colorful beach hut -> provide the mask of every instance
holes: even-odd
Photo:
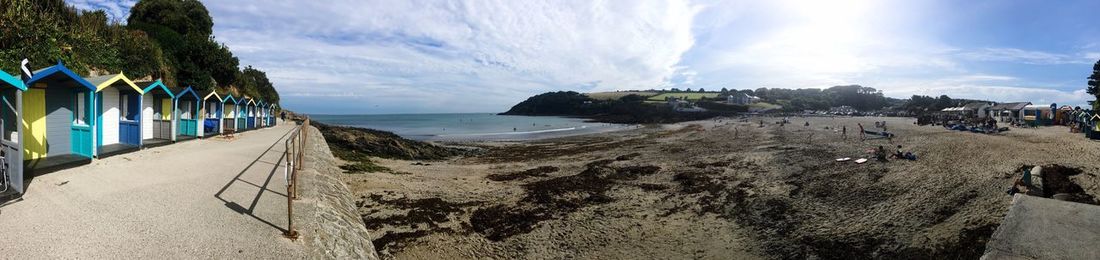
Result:
[[[3,135],[0,139],[0,173],[0,197],[12,194],[22,194],[24,190],[23,159],[23,129],[21,125],[23,114],[22,93],[27,90],[23,80],[0,70],[0,102],[4,103],[0,107],[0,133]]]
[[[24,133],[23,140],[25,172],[43,173],[90,162],[95,153],[93,125],[96,120],[96,113],[91,113],[94,100],[95,86],[60,63],[37,71],[25,82],[28,89],[24,92],[23,123]]]
[[[275,126],[277,123],[276,116],[278,108],[279,107],[275,104],[270,104],[269,107],[269,111],[271,112],[269,117],[270,123],[271,126]]]
[[[256,124],[258,128],[261,128],[266,127],[266,122],[265,118],[266,114],[265,108],[263,100],[257,100],[256,103]]]
[[[137,82],[137,85],[143,89],[142,108],[142,119],[142,147],[151,147],[169,144],[175,140],[173,110],[174,93],[165,85],[159,80],[153,81]]]
[[[237,118],[239,110],[237,107],[237,99],[231,94],[227,93],[225,97],[222,100],[224,113],[223,118],[223,132],[227,131],[231,131],[235,132],[239,131],[237,122],[239,118]]]
[[[248,118],[247,122],[247,128],[252,129],[257,128],[257,118],[259,114],[257,108],[258,104],[256,99],[249,99],[246,107],[247,111]]]
[[[98,117],[95,123],[96,153],[96,158],[104,158],[115,155],[139,150],[141,142],[140,107],[143,90],[123,74],[120,73],[86,78],[87,81],[96,86],[94,111]]]
[[[248,120],[249,116],[248,109],[248,104],[251,98],[247,97],[243,97],[236,100],[237,103],[235,105],[237,116],[237,120],[236,131],[239,132],[249,130],[248,125]]]
[[[201,113],[203,121],[203,125],[199,128],[200,136],[207,137],[217,135],[221,133],[222,128],[223,108],[223,104],[221,96],[214,90],[209,90],[202,98],[202,102]]]
[[[199,123],[201,97],[190,87],[180,89],[173,89],[172,92],[175,93],[175,118],[177,118],[177,141],[193,139],[201,136],[199,135],[201,126]]]

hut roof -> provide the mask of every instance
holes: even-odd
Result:
[[[140,81],[135,83],[144,90],[143,94],[152,92],[158,89],[162,90],[170,97],[174,99],[176,95],[160,80],[153,81]]]
[[[202,99],[205,100],[211,98],[211,97],[215,97],[217,101],[222,101],[222,98],[220,94],[218,94],[216,90],[208,90],[203,96],[202,94]]]
[[[180,88],[176,87],[178,88],[169,88],[174,94],[175,92],[175,98],[178,99],[189,96],[193,97],[196,100],[200,100],[200,96],[190,87],[184,88]]]
[[[237,104],[238,102],[236,98],[230,93],[226,93],[225,97],[222,100],[223,103]]]
[[[1031,104],[1031,102],[1011,102],[1009,103],[1003,103],[997,104],[991,107],[991,109],[998,110],[1018,110],[1022,109],[1026,106]]]
[[[988,106],[988,104],[987,103],[979,102],[972,102],[963,106],[964,109],[971,110],[976,110],[986,106]]]
[[[123,84],[129,86],[139,93],[144,93],[143,89],[139,87],[132,81],[122,73],[112,74],[99,76],[95,77],[85,78],[87,81],[96,86],[96,92],[101,91],[107,87],[112,86],[118,84]]]
[[[3,71],[0,71],[0,82],[15,88],[25,91],[26,90],[26,86],[22,80]]]
[[[56,65],[44,68],[36,71],[31,78],[26,81],[26,85],[31,86],[35,83],[46,80],[62,82],[66,82],[71,81],[77,85],[88,89],[94,91],[96,90],[96,86],[92,84],[69,69],[60,62]]]

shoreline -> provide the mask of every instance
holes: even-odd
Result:
[[[920,258],[973,258],[981,255],[985,242],[1000,222],[1011,198],[1004,194],[1021,166],[1055,164],[1082,170],[1082,174],[1068,177],[1090,195],[1100,195],[1100,169],[1091,160],[1100,154],[1100,146],[1061,127],[1018,129],[997,135],[952,131],[938,127],[913,125],[911,118],[846,117],[794,117],[784,128],[770,121],[762,128],[754,120],[718,119],[649,126],[621,131],[517,142],[471,142],[485,151],[441,160],[416,160],[374,159],[376,164],[393,169],[392,173],[341,174],[340,178],[348,184],[381,256],[388,258],[521,258],[537,256],[552,258],[674,258],[691,255],[703,258],[859,258],[916,256]],[[835,157],[869,158],[866,148],[898,145],[918,155],[920,160],[859,164],[834,162]],[[886,120],[897,138],[859,141],[854,132],[856,122],[868,125]],[[852,128],[846,141],[837,130],[838,125]],[[993,158],[1022,158],[1017,160],[998,160]]]

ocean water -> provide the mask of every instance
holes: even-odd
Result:
[[[459,141],[528,140],[611,131],[633,127],[628,125],[586,122],[585,119],[561,117],[499,115],[488,113],[455,113],[451,114],[398,114],[376,115],[310,115],[312,120],[332,125],[368,128],[392,132],[406,138],[427,141]]]

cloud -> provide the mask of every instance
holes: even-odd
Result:
[[[966,59],[978,61],[994,61],[1015,62],[1027,64],[1040,65],[1075,64],[1084,64],[1088,63],[1087,59],[1093,53],[1086,53],[1079,55],[1072,55],[1019,49],[1015,48],[983,48],[967,52],[960,53],[959,56]]]
[[[692,47],[694,40],[691,30],[693,18],[700,8],[686,1],[548,1],[455,2],[433,1],[337,1],[333,2],[267,1],[262,3],[212,2],[205,3],[215,20],[215,35],[241,57],[242,64],[250,64],[268,72],[281,93],[289,98],[308,98],[317,96],[342,97],[361,103],[369,110],[379,103],[394,109],[458,111],[501,111],[533,94],[562,89],[593,91],[629,88],[652,88],[674,81],[691,83],[692,74],[676,68],[682,54]]]
[[[107,15],[109,20],[125,23],[129,15],[129,11],[132,6],[136,4],[137,0],[66,0],[65,2],[80,10],[103,10]]]
[[[1053,89],[1039,85],[1023,85],[1019,86],[1005,85],[1015,83],[1018,79],[1014,77],[997,75],[973,74],[927,80],[923,79],[891,80],[877,83],[885,89],[884,94],[897,98],[906,98],[916,95],[936,96],[945,95],[955,98],[986,100],[997,102],[1017,102],[1028,101],[1037,104],[1045,104],[1056,103],[1064,105],[1075,105],[1086,106],[1088,101],[1096,99],[1090,94],[1086,93],[1086,89],[1063,90]]]

